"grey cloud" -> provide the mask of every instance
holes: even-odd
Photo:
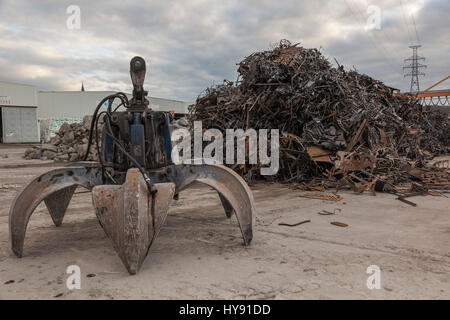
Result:
[[[130,90],[128,67],[129,59],[136,54],[144,56],[149,62],[147,85],[152,95],[191,101],[208,86],[226,79],[236,80],[236,63],[254,51],[265,50],[283,38],[302,43],[305,47],[322,47],[322,51],[334,62],[333,57],[348,68],[354,66],[359,70],[400,89],[408,89],[408,80],[403,78],[402,71],[403,59],[411,55],[408,46],[412,30],[411,20],[404,21],[400,0],[376,1],[382,10],[382,30],[364,31],[364,25],[367,18],[365,0],[335,1],[331,0],[309,1],[286,0],[282,1],[251,0],[245,1],[118,1],[76,1],[81,8],[82,30],[67,30],[66,25],[66,9],[74,1],[23,1],[1,0],[0,7],[0,79],[36,84],[41,89],[78,90],[82,80],[88,90]],[[429,84],[445,76],[444,71],[449,69],[449,43],[448,39],[450,3],[445,0],[427,0],[415,17],[429,68],[423,83]]]

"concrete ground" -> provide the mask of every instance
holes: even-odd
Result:
[[[226,218],[216,193],[206,187],[198,185],[184,192],[171,208],[166,223],[152,248],[151,253],[138,275],[129,276],[95,217],[90,195],[79,188],[72,200],[62,226],[57,228],[53,224],[45,206],[41,204],[30,219],[23,258],[15,258],[9,246],[8,216],[10,204],[18,191],[37,174],[47,171],[56,164],[46,161],[20,159],[25,147],[0,145],[0,299],[261,299],[450,299],[450,198],[429,196],[410,198],[419,205],[413,207],[399,201],[391,194],[358,194],[342,191],[343,200],[335,202],[298,197],[302,192],[279,184],[258,184],[252,187],[258,215],[254,239],[250,247],[244,248],[236,220]],[[78,265],[81,269],[81,289],[70,290],[65,286],[68,275],[65,271],[69,265]],[[381,288],[370,290],[367,286],[367,268],[373,264],[380,268]],[[337,215],[325,216],[316,213],[322,210],[333,211],[336,207],[342,210]],[[311,222],[293,227],[279,226],[281,222],[294,223],[309,219]],[[330,224],[331,220],[346,223],[349,227],[341,227]]]

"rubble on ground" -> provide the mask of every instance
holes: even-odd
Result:
[[[92,116],[85,116],[82,123],[63,123],[59,130],[57,131],[48,144],[43,144],[26,150],[24,157],[26,159],[30,159],[53,160],[57,162],[71,162],[83,160],[87,149]],[[87,160],[92,161],[97,161],[97,154],[95,140],[93,138],[93,146],[91,149]],[[99,122],[99,134],[101,137],[101,126]]]
[[[67,123],[65,122],[50,140],[49,143],[35,146],[26,150],[24,156],[25,159],[30,159],[53,160],[57,162],[71,162],[82,161],[86,152],[89,138],[89,132],[92,116],[85,116],[82,123]],[[189,127],[189,123],[185,118],[181,118],[172,122],[172,126],[176,129]],[[94,135],[92,142],[93,144],[90,150],[88,161],[97,161],[98,158],[96,148],[95,137]],[[99,134],[99,139],[101,139],[101,132],[103,123],[102,118],[99,118],[98,128]]]
[[[435,156],[449,152],[450,132],[450,122],[446,115],[435,111],[425,111],[417,100],[397,93],[393,89],[374,79],[355,70],[347,71],[341,66],[333,67],[318,49],[307,49],[284,40],[272,50],[254,53],[243,60],[238,67],[239,78],[236,84],[225,80],[223,84],[211,87],[198,97],[194,105],[190,106],[190,121],[202,121],[203,129],[216,128],[225,134],[225,129],[265,129],[278,128],[280,132],[280,169],[275,177],[264,177],[291,183],[301,183],[307,191],[322,186],[349,187],[358,192],[370,189],[397,193],[420,189],[425,191],[429,188],[450,188],[449,173],[447,169],[425,168],[426,162]],[[230,166],[249,182],[259,178],[260,164],[252,164]]]
[[[174,120],[171,124],[175,130],[176,129],[188,128],[190,125],[189,121],[185,118],[187,117],[182,117],[182,118],[175,120]]]

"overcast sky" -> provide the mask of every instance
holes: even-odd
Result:
[[[128,69],[130,59],[136,55],[143,56],[148,62],[146,86],[152,96],[192,101],[207,87],[224,79],[236,80],[236,63],[253,52],[267,49],[284,38],[308,48],[317,47],[334,63],[334,57],[347,68],[352,67],[403,91],[409,89],[409,79],[403,77],[403,60],[411,55],[408,45],[421,43],[420,54],[426,57],[426,76],[420,79],[422,89],[450,74],[450,0],[317,0],[313,1],[287,0],[239,0],[204,1],[200,0],[128,1],[44,1],[0,0],[0,80],[34,84],[41,90],[79,90],[83,80],[86,90],[112,90],[131,91]],[[72,4],[80,8],[80,28],[69,29],[66,21],[76,22],[66,9]],[[380,13],[379,28],[376,23],[378,8]]]

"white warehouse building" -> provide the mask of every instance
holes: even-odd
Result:
[[[37,116],[37,111],[38,107],[36,87],[32,85],[21,84],[8,82],[0,81],[0,143],[32,143],[40,141],[40,137]]]
[[[40,91],[37,93],[38,117],[40,124],[41,140],[46,141],[55,133],[64,122],[81,122],[84,116],[88,115],[92,115],[97,105],[107,96],[116,93],[112,91]],[[190,103],[176,100],[167,99],[152,97],[148,97],[149,103],[149,107],[156,111],[172,111],[177,119],[188,113],[188,107]],[[115,99],[115,106],[119,103],[119,99]],[[130,100],[132,95],[127,94]]]
[[[86,115],[91,115],[100,101],[107,96],[116,93],[112,91],[39,91],[37,95],[40,119],[51,118],[62,118],[66,117],[71,118],[82,118]],[[150,107],[156,111],[172,111],[176,114],[186,114],[189,103],[175,100],[151,97],[148,97]],[[131,99],[131,95],[127,94],[128,98]]]
[[[34,143],[49,140],[64,122],[81,122],[84,116],[92,114],[100,101],[107,96],[116,93],[112,91],[37,91],[35,86],[10,82],[0,81],[0,143]],[[191,103],[175,100],[152,97],[148,97],[150,107],[156,111],[171,111],[175,114],[175,118],[179,118],[188,113],[188,107]],[[120,102],[116,98],[115,105]],[[131,100],[131,94],[127,95]]]

